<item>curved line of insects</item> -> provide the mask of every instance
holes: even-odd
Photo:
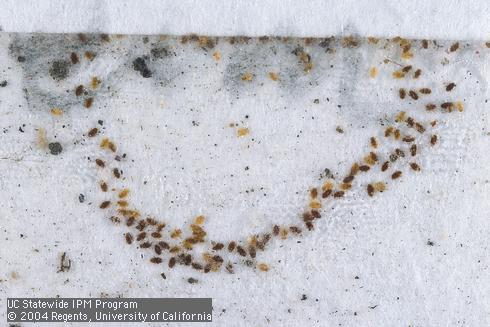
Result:
[[[164,237],[165,222],[150,217],[142,218],[138,209],[130,209],[129,196],[130,192],[129,188],[111,188],[115,200],[105,200],[100,205],[100,209],[107,209],[114,205],[117,208],[110,219],[118,225],[123,217],[129,230],[124,236],[127,243],[139,242],[139,248],[148,250],[152,249],[154,254],[149,261],[158,265],[163,262],[164,253],[168,251],[168,267],[172,268],[177,264],[188,266],[203,272],[218,271],[224,266],[229,273],[234,273],[233,264],[229,261],[225,264],[222,255],[216,254],[226,250],[243,258],[246,266],[255,267],[262,271],[269,271],[269,266],[265,263],[256,263],[257,250],[263,251],[273,238],[286,239],[290,234],[303,235],[303,228],[297,225],[285,226],[273,225],[269,232],[250,236],[247,240],[231,241],[226,244],[206,239],[207,234],[202,226],[206,218],[198,215],[190,226],[191,235],[178,242],[182,235],[182,229],[169,230],[169,238]],[[301,217],[307,231],[313,231],[315,221],[322,217],[320,210],[327,199],[334,201],[339,200],[352,189],[352,184],[358,174],[365,174],[369,171],[374,171],[375,167],[380,166],[379,172],[386,174],[390,172],[390,166],[397,161],[408,163],[411,170],[417,172],[422,169],[415,159],[420,149],[420,145],[427,141],[433,147],[439,139],[434,133],[427,139],[423,140],[427,128],[424,124],[402,111],[396,115],[393,125],[386,128],[382,134],[385,139],[399,145],[391,151],[384,153],[383,158],[376,152],[379,146],[379,140],[374,136],[369,139],[371,150],[364,158],[353,163],[348,173],[339,184],[330,179],[322,185],[309,190],[310,202]],[[424,95],[431,93],[431,89],[407,90],[400,88],[397,95],[403,100],[408,96],[415,101]],[[393,72],[394,79],[404,79],[414,71],[413,78],[418,80],[422,71],[409,65]],[[380,180],[374,179],[364,187],[369,197],[386,190],[386,183]],[[117,145],[107,138],[103,138],[100,147],[116,154],[114,162],[122,162],[126,155],[117,155]],[[461,103],[445,102],[440,105],[442,112],[451,112],[455,109],[463,110]],[[196,244],[204,245],[207,251],[202,254],[202,260],[194,258],[190,253]],[[399,43],[403,50],[402,58],[411,59],[410,44],[400,38]],[[112,175],[116,179],[121,179],[123,174],[117,165],[111,164]],[[300,60],[306,64],[311,64],[311,57],[302,51]],[[102,169],[110,168],[103,159],[96,159],[95,164]],[[391,180],[398,180],[403,174],[401,170],[391,172]],[[109,192],[109,187],[106,181],[100,181],[101,192]],[[426,112],[434,112],[437,106],[428,102],[425,106]],[[88,133],[89,138],[99,135],[98,128],[93,128]],[[450,92],[456,86],[452,83],[446,86],[446,91]],[[357,46],[345,37],[343,41],[348,42],[346,47]],[[438,121],[432,120],[429,126],[434,127]],[[422,47],[427,49],[427,41],[422,41]],[[376,70],[371,70],[370,75],[376,75]],[[453,45],[450,51],[456,51],[457,47]],[[414,137],[410,131],[418,133]],[[311,70],[312,64],[305,68]]]

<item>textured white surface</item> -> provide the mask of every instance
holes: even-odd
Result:
[[[331,43],[332,53],[317,44],[305,45],[303,40],[252,41],[233,45],[220,39],[212,50],[199,47],[194,40],[184,45],[172,38],[114,37],[106,44],[96,35],[81,45],[76,36],[2,35],[0,39],[1,79],[9,83],[0,89],[0,223],[0,296],[76,296],[173,297],[214,297],[214,325],[229,326],[269,325],[274,326],[482,326],[489,325],[489,275],[488,236],[490,232],[488,86],[490,49],[481,42],[461,42],[458,51],[449,53],[450,42],[437,42],[424,51],[418,42],[412,45],[414,59],[403,61],[398,46],[383,40],[377,45],[363,43],[352,49]],[[300,223],[299,217],[308,201],[307,188],[321,184],[320,173],[327,167],[341,180],[354,160],[359,160],[370,150],[368,139],[374,135],[380,140],[379,156],[384,159],[398,142],[383,139],[383,131],[400,109],[426,124],[436,118],[438,125],[418,138],[420,173],[411,172],[402,159],[393,168],[403,170],[403,177],[395,183],[377,167],[355,180],[353,191],[343,199],[326,204],[314,231],[298,238],[274,239],[267,251],[258,253],[257,261],[270,263],[271,269],[267,274],[245,266],[240,256],[224,254],[225,259],[236,263],[233,276],[225,271],[203,274],[182,266],[172,269],[149,263],[149,253],[124,243],[125,226],[115,226],[97,205],[108,196],[96,186],[101,177],[111,181],[111,186],[132,188],[131,203],[142,212],[165,220],[170,227],[186,226],[196,214],[204,214],[210,240],[244,239],[249,233],[270,230],[272,224]],[[128,157],[118,164],[85,133],[95,125],[116,142],[119,151]],[[79,54],[81,62],[71,67],[67,77],[57,82],[48,73],[54,61],[68,59],[71,50]],[[95,99],[92,109],[86,109],[72,91],[79,83],[87,86],[94,75],[102,82],[91,94]],[[462,101],[466,110],[449,114],[424,111],[425,102]],[[93,163],[95,156],[122,167],[124,180],[112,181],[107,171],[100,172]],[[49,142],[60,141],[64,151],[56,157],[37,145],[37,129],[44,128]],[[398,88],[430,87],[433,92],[417,101],[398,99]],[[424,70],[421,79],[393,79],[392,74],[402,63]],[[366,183],[381,179],[388,181],[388,190],[369,199],[365,191]],[[134,58],[146,55],[152,78],[144,78],[131,67]],[[306,74],[303,63],[292,53],[299,45],[310,54],[314,69]],[[69,272],[57,273],[60,253],[65,251],[73,263]],[[250,135],[239,139],[231,122],[250,128]],[[166,47],[169,56],[155,58],[150,49]],[[428,145],[429,132],[439,134],[439,142],[433,148]],[[92,62],[81,56],[87,49],[98,54]],[[63,108],[64,116],[52,116],[51,107]],[[445,92],[445,83],[456,82],[455,91]],[[376,78],[368,77],[371,66],[379,69]],[[269,71],[279,72],[279,81],[269,79]],[[255,75],[252,81],[241,80],[246,71]],[[191,286],[185,280],[192,275],[200,282]],[[222,54],[219,62],[211,55],[217,50]],[[0,320],[6,319],[3,299]],[[79,193],[85,194],[85,203],[79,203]],[[343,134],[336,132],[337,125],[345,129]],[[166,281],[159,276],[165,270]]]
[[[254,36],[269,35],[315,37],[356,34],[363,36],[391,37],[398,36],[409,38],[485,40],[490,36],[490,1],[430,0],[397,1],[387,0],[316,0],[306,1],[284,0],[196,0],[192,1],[158,0],[67,0],[63,1],[49,0],[1,0],[0,5],[0,25],[6,32],[48,32],[57,33],[96,32],[134,34],[168,34],[179,35],[192,33],[223,36],[242,35]]]

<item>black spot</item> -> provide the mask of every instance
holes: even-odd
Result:
[[[49,73],[53,79],[57,80],[61,80],[65,79],[68,75],[69,71],[69,61],[59,60],[54,62],[49,70]]]
[[[147,65],[145,61],[142,57],[137,57],[133,62],[133,69],[139,72],[143,78],[148,78],[152,76],[152,74]]]
[[[5,79],[4,82],[3,80],[0,84],[0,87],[6,87],[8,83]]]
[[[85,200],[85,198],[84,194],[79,194],[79,197],[78,198],[80,203],[83,203]]]
[[[53,143],[49,143],[48,147],[52,155],[57,155],[61,153],[62,151],[62,147],[60,143],[58,142],[51,142]]]
[[[163,58],[167,56],[168,56],[168,50],[165,48],[155,48],[151,49],[151,55],[156,58],[159,59]]]
[[[26,58],[23,56],[18,56],[17,58],[18,62],[22,62],[21,63],[26,61]]]
[[[190,277],[192,278],[188,278],[188,283],[193,284],[197,283],[199,281],[197,279]]]

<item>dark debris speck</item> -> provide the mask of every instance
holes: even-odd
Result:
[[[140,57],[137,57],[133,62],[133,69],[139,72],[143,78],[148,78],[152,76],[152,74],[148,67],[144,58]]]

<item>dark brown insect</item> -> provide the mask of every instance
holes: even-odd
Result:
[[[113,174],[115,177],[119,179],[121,175],[119,170],[118,168],[114,168],[113,170]]]
[[[370,169],[371,168],[367,165],[361,165],[359,168],[360,171],[365,172],[369,171]]]
[[[417,79],[421,76],[422,72],[421,69],[417,69],[414,73],[414,78]]]
[[[413,127],[414,125],[414,119],[412,117],[408,117],[406,120],[406,122],[409,127]]]
[[[237,251],[239,254],[240,255],[244,257],[247,255],[247,254],[244,248],[239,245],[237,247]]]
[[[147,234],[146,232],[140,232],[137,236],[137,241],[140,241],[146,238]]]
[[[422,88],[418,90],[420,91],[419,92],[422,94],[431,94],[431,89],[429,88]]]
[[[150,217],[148,217],[147,216],[146,221],[148,224],[153,226],[157,224],[157,221],[154,219]]]
[[[391,162],[395,162],[398,158],[398,156],[396,154],[392,153],[389,157]]]
[[[375,137],[371,137],[370,139],[370,143],[373,148],[377,148],[377,141]]]
[[[431,145],[435,145],[437,142],[437,135],[432,135],[430,141]]]
[[[96,54],[90,51],[86,51],[84,54],[85,58],[89,60],[90,61],[91,61],[95,58]]]
[[[128,244],[132,244],[133,240],[133,237],[131,233],[126,233],[125,235],[126,243]]]
[[[140,220],[137,226],[136,225],[136,229],[141,230],[139,231],[143,231],[145,229],[146,225],[145,221],[144,220]]]
[[[386,128],[385,132],[384,136],[385,134],[385,137],[389,137],[393,132],[393,127],[390,126]]]
[[[170,248],[169,244],[164,241],[161,241],[157,244],[163,249],[161,250],[166,250],[170,249]]]
[[[448,92],[449,92],[453,90],[456,86],[456,84],[452,82],[448,84],[447,83],[446,90]]]
[[[315,188],[314,188],[310,190],[310,196],[313,200],[314,199],[317,197],[318,193],[317,189]]]
[[[391,177],[392,179],[396,179],[400,177],[402,174],[402,172],[401,171],[397,171],[393,173]]]
[[[386,161],[382,164],[381,168],[381,172],[382,170],[383,172],[387,170],[389,167],[389,163],[390,162]]]
[[[150,259],[151,262],[155,264],[159,264],[162,263],[162,258],[158,257],[154,257]]]
[[[350,175],[348,176],[343,179],[343,183],[350,183],[354,180],[354,176]]]
[[[436,105],[432,104],[429,103],[428,105],[427,103],[425,107],[427,111],[431,111],[435,109],[436,109]]]
[[[161,255],[162,251],[162,249],[158,244],[154,246],[155,253],[158,255]]]
[[[415,156],[417,153],[417,146],[416,144],[412,144],[410,148],[410,152],[412,156]]]
[[[89,137],[93,137],[97,135],[98,134],[98,130],[97,128],[93,128],[89,130],[88,135]]]
[[[169,268],[173,268],[175,266],[176,262],[176,261],[175,257],[171,257],[169,260],[168,264]]]
[[[367,192],[370,197],[372,197],[374,194],[374,188],[372,184],[368,184],[367,187]]]
[[[290,226],[290,228],[289,228],[292,233],[296,234],[300,234],[302,232],[300,228],[296,226]]]
[[[218,243],[214,245],[212,249],[215,250],[219,250],[223,249],[224,245],[223,243]]]
[[[103,192],[107,192],[108,191],[108,187],[106,183],[105,182],[101,182],[100,185],[100,187]]]
[[[306,226],[309,231],[312,231],[314,228],[314,226],[312,222],[310,221],[309,221],[305,223]]]
[[[344,196],[344,192],[342,191],[338,191],[336,192],[332,195],[336,198],[340,198]]]
[[[353,163],[355,164],[352,164],[350,171],[350,175],[354,176],[358,173],[359,169],[359,165],[357,163]]]
[[[441,104],[441,108],[442,108],[450,112],[452,111],[454,104],[451,102],[445,102]]]
[[[413,162],[409,164],[411,165],[410,166],[412,170],[416,171],[420,171],[420,167],[417,163]]]
[[[399,90],[399,96],[402,100],[403,99],[406,97],[406,93],[405,89],[401,88]]]
[[[104,161],[100,159],[96,159],[95,162],[98,166],[103,168],[105,167],[105,163]]]
[[[401,69],[403,71],[401,72],[408,73],[412,68],[412,66],[410,65],[408,65],[406,66]]]
[[[418,95],[414,90],[410,90],[409,92],[409,96],[414,100],[418,100],[419,96]]]
[[[226,269],[228,273],[233,274],[234,272],[233,265],[230,263],[229,262],[226,266]]]
[[[251,258],[255,258],[256,256],[256,251],[255,247],[251,246],[249,246],[249,254]]]
[[[395,152],[397,156],[404,158],[405,157],[405,153],[400,149],[399,148],[395,149]]]
[[[422,42],[422,48],[427,49],[428,47],[428,42],[429,41],[425,40],[420,41]]]
[[[145,242],[140,244],[140,248],[145,248],[143,249],[150,248],[152,244],[149,242]]]
[[[236,246],[236,243],[233,241],[231,241],[228,245],[228,250],[229,252],[233,252]]]
[[[329,190],[325,190],[322,194],[322,198],[327,198],[332,192],[332,190],[328,189]]]
[[[94,99],[91,97],[86,99],[85,98],[84,105],[86,108],[90,108],[92,106]]]
[[[456,51],[459,47],[459,42],[455,42],[457,43],[452,44],[450,48],[449,49],[450,52],[452,52]]]
[[[129,217],[127,220],[126,225],[129,227],[133,225],[135,221],[135,218],[133,217]]]
[[[102,209],[105,209],[109,207],[111,203],[110,201],[105,201],[101,203],[99,207]]]
[[[273,228],[273,233],[276,237],[279,233],[280,229],[278,225],[274,225]]]
[[[194,269],[198,270],[202,270],[203,268],[201,264],[194,262],[191,264]]]
[[[154,238],[158,238],[156,239],[161,238],[162,234],[161,236],[161,233],[157,232],[154,232],[150,235]]]
[[[420,133],[424,133],[425,131],[425,127],[421,124],[417,122],[415,124],[415,129]]]
[[[80,86],[77,86],[75,90],[75,94],[77,97],[82,95],[84,91],[84,89],[83,85],[78,85]]]
[[[70,56],[71,63],[74,64],[75,64],[79,63],[79,59],[77,54],[74,52],[72,52]]]
[[[312,210],[311,213],[313,217],[317,219],[321,218],[321,215],[318,210]]]
[[[410,136],[404,136],[402,140],[407,143],[410,143],[414,141],[415,139],[414,137]]]
[[[204,267],[204,273],[209,273],[207,272],[211,271],[211,266],[210,264],[206,264]]]

